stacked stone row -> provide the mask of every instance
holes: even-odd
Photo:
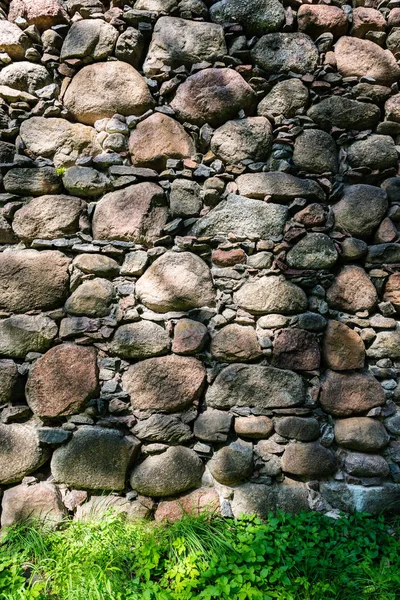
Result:
[[[184,511],[212,505],[226,515],[272,510],[400,510],[400,276],[398,142],[400,134],[400,9],[393,0],[315,3],[292,0],[138,0],[131,2],[88,0],[12,0],[7,13],[0,15],[0,485],[3,493],[1,523],[6,526],[22,516],[46,514],[57,520],[69,513],[81,517],[97,506],[111,506],[133,518],[155,514],[157,519],[177,517]]]

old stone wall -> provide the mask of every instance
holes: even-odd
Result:
[[[394,0],[329,0],[321,4],[293,0],[111,0],[13,0],[0,21],[0,192],[0,477],[3,526],[27,515],[49,513],[56,521],[69,511],[81,516],[103,501],[131,516],[175,517],[182,510],[212,504],[226,515],[271,510],[400,510],[400,242],[400,181],[398,163],[400,132],[400,9]]]

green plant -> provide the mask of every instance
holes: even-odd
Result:
[[[57,167],[56,170],[57,175],[61,177],[64,175],[67,170],[67,168],[65,167]]]

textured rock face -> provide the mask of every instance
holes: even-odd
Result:
[[[7,53],[13,60],[23,60],[26,50],[29,45],[29,40],[19,27],[13,23],[3,20],[0,22],[0,44],[2,51]]]
[[[316,338],[314,334],[300,329],[285,329],[279,331],[275,340],[272,363],[273,361],[274,366],[285,369],[310,371],[319,368],[320,362],[320,349]]]
[[[368,239],[380,224],[386,213],[388,206],[388,199],[385,191],[374,186],[361,184],[359,185],[350,186],[345,189],[342,199],[333,207],[336,226],[356,237],[363,239]]]
[[[306,107],[309,99],[309,95],[307,87],[298,79],[289,79],[277,83],[272,89],[261,101],[258,105],[257,110],[258,114],[267,117],[273,117],[282,114],[288,118],[292,117],[300,110]]]
[[[44,463],[48,457],[48,452],[40,446],[37,431],[32,427],[20,424],[12,424],[8,425],[0,424],[0,438],[1,442],[0,447],[0,480],[1,484],[7,484],[19,482],[28,474],[34,471]]]
[[[323,129],[328,131],[333,127],[357,129],[361,130],[371,128],[376,125],[379,120],[380,114],[379,108],[372,104],[366,104],[349,99],[336,96],[332,96],[323,100],[309,109],[307,115],[318,125]]]
[[[282,458],[282,470],[296,476],[311,478],[309,477],[319,477],[330,474],[336,468],[336,460],[334,454],[328,449],[324,447],[317,442],[288,444]]]
[[[28,25],[35,25],[41,31],[46,30],[56,25],[68,23],[69,19],[68,15],[64,8],[58,0],[36,0],[32,2],[29,0],[11,0],[8,17],[10,21],[14,21],[19,18],[24,18]]]
[[[211,150],[226,163],[234,163],[249,159],[256,161],[261,160],[268,154],[272,143],[272,130],[269,121],[263,117],[249,117],[251,118],[233,121],[229,121],[216,130],[213,136],[211,144]]]
[[[301,240],[287,253],[287,259],[289,266],[299,269],[330,269],[336,262],[338,257],[338,253],[332,240],[324,234],[318,233],[309,233]]]
[[[303,197],[307,199],[313,199],[322,201],[324,198],[324,193],[318,184],[311,180],[305,180],[294,177],[286,173],[276,172],[260,173],[242,175],[238,177],[237,182],[239,193],[250,198],[263,199],[267,197],[272,202],[289,203],[297,197]]]
[[[31,94],[35,94],[36,91],[50,84],[51,84],[51,78],[49,73],[44,66],[30,63],[30,62],[23,61],[10,64],[3,68],[0,74],[0,86],[5,86]]]
[[[250,0],[244,3],[239,0],[220,0],[211,7],[210,14],[212,21],[223,24],[226,23],[238,23],[242,25],[246,32],[251,35],[260,35],[278,30],[282,25],[284,21],[284,12],[282,4],[277,0]]]
[[[226,362],[238,362],[236,361],[247,362],[253,360],[261,355],[261,349],[255,332],[253,328],[239,325],[231,324],[219,331],[212,340],[210,348],[212,355],[219,360]]]
[[[325,331],[322,348],[323,358],[328,368],[339,371],[363,368],[365,359],[365,347],[361,338],[354,330],[342,323],[335,321],[329,321],[328,325]]]
[[[336,6],[318,5],[311,5],[305,4],[300,6],[298,13],[298,25],[299,31],[304,32],[314,39],[325,33],[330,33],[335,37],[339,37],[346,34],[348,27],[348,20],[345,12]]]
[[[383,425],[379,421],[366,417],[356,417],[337,421],[335,425],[335,439],[338,444],[346,448],[353,450],[371,452],[378,451],[388,444],[389,439],[389,435]]]
[[[66,510],[61,499],[61,494],[58,488],[53,484],[46,482],[42,482],[31,486],[23,484],[6,490],[4,494],[2,507],[1,524],[2,527],[8,527],[21,521],[26,521],[30,519],[45,519],[47,523],[54,524],[58,523],[64,519],[66,515]]]
[[[161,326],[155,323],[143,321],[144,322],[134,323],[123,325],[117,329],[110,347],[112,353],[125,358],[140,359],[148,358],[168,353],[170,342],[168,334]]]
[[[355,373],[349,374],[339,373],[332,371],[327,371],[322,383],[322,387],[320,397],[320,403],[325,411],[337,417],[343,417],[366,412],[377,406],[383,405],[385,401],[384,393],[378,381],[371,374]]]
[[[234,496],[232,503],[232,510],[235,517],[242,515],[256,513],[265,519],[270,511],[281,510],[286,512],[295,513],[305,510],[309,510],[307,498],[307,490],[304,483],[286,479],[284,485],[274,485],[270,486],[259,484],[247,483],[239,486],[235,489]]]
[[[57,326],[53,320],[47,317],[39,315],[35,316],[31,315],[15,315],[0,321],[0,354],[19,358],[24,358],[28,352],[45,352],[50,346],[57,334]]]
[[[95,60],[105,60],[111,54],[116,42],[118,35],[118,31],[111,25],[100,19],[91,19],[79,21],[73,24],[68,33],[61,48],[61,60],[84,58],[89,55]]]
[[[355,266],[345,266],[338,275],[334,283],[329,289],[327,293],[327,298],[328,302],[332,307],[352,313],[365,310],[371,310],[375,305],[377,301],[377,293],[375,288],[365,272],[362,268]]]
[[[217,451],[209,462],[208,466],[213,477],[220,483],[227,485],[231,485],[239,483],[242,479],[246,479],[252,474],[252,459],[253,455],[251,447],[246,446],[239,443],[233,443]]]
[[[301,74],[311,72],[315,69],[318,57],[318,52],[316,47],[310,38],[306,35],[302,33],[274,33],[263,36],[256,44],[252,52],[255,62],[261,66],[267,73],[286,73],[290,71]]]
[[[144,80],[132,66],[120,61],[113,61],[85,66],[73,79],[64,96],[64,104],[77,121],[91,126],[97,120],[113,116],[116,112],[125,115],[140,115],[153,106],[153,100]]]
[[[235,294],[235,300],[239,306],[252,313],[257,314],[269,314],[273,313],[292,314],[304,311],[306,307],[306,296],[302,289],[288,281],[284,277],[270,276],[258,279],[244,284],[242,288]]]
[[[90,398],[96,395],[98,384],[98,373],[96,361],[96,351],[92,348],[81,347],[71,344],[65,344],[51,349],[40,359],[36,363],[29,376],[26,390],[28,405],[37,416],[52,418],[68,415],[78,412]]]
[[[335,47],[335,54],[338,70],[344,77],[353,76],[360,77],[364,76],[373,77],[379,83],[390,85],[393,81],[399,77],[399,68],[393,55],[390,51],[384,50],[374,43],[368,40],[363,40],[351,37],[342,37]]]

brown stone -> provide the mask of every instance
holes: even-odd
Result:
[[[323,477],[333,472],[336,466],[336,458],[332,451],[324,447],[317,442],[311,442],[307,443],[295,443],[289,444],[286,448],[282,458],[282,471],[302,477],[313,478]]]
[[[397,241],[398,235],[398,231],[393,221],[389,218],[385,218],[381,223],[378,229],[375,234],[374,239],[374,243],[377,244],[388,243]]]
[[[386,283],[384,295],[384,300],[392,303],[398,312],[400,312],[400,272],[396,272],[396,273],[391,274]]]
[[[299,9],[297,17],[298,21],[298,30],[309,35],[314,39],[325,33],[329,32],[336,38],[346,34],[348,26],[348,21],[346,13],[340,8],[335,6],[329,6],[322,4],[315,5],[307,4],[302,4]]]
[[[274,427],[272,419],[266,416],[251,416],[247,417],[237,417],[235,420],[235,431],[238,435],[246,438],[257,439],[267,438],[273,431]]]
[[[325,364],[331,369],[341,371],[341,370],[358,369],[363,368],[365,359],[365,349],[364,344],[360,336],[353,330],[344,324],[337,321],[329,321],[324,336],[322,346],[322,354]]]
[[[371,418],[365,417],[355,417],[336,421],[334,430],[336,443],[348,449],[359,451],[373,452],[382,449],[389,441],[389,435],[382,423]]]
[[[367,8],[363,6],[358,6],[353,9],[353,23],[351,32],[352,36],[359,38],[364,38],[367,32],[372,31],[384,31],[386,28],[386,21],[381,12],[373,8]]]
[[[335,47],[335,55],[337,63],[337,70],[345,77],[352,76],[361,77],[366,76],[373,77],[380,84],[390,84],[399,78],[400,70],[392,53],[388,50],[384,50],[372,41],[359,39],[353,37],[343,36],[337,43]]]
[[[251,476],[253,468],[253,456],[252,445],[238,442],[234,442],[216,451],[211,459],[207,464],[209,470],[215,480],[224,485],[232,485],[237,484]]]
[[[251,111],[255,104],[255,95],[252,89],[241,76],[241,75],[232,69],[224,68],[211,68],[202,70],[191,76],[179,87],[171,104],[180,121],[188,121],[197,125],[208,123],[214,127],[221,125],[226,121],[234,118],[242,108],[246,113]]]
[[[61,498],[61,494],[57,486],[48,482],[42,482],[32,485],[23,484],[10,488],[4,492],[2,504],[1,523],[1,527],[8,527],[17,523],[33,519],[45,520],[47,524],[54,524],[58,523],[64,519],[66,515],[66,510]]]
[[[238,248],[234,248],[229,250],[225,250],[217,249],[212,252],[212,262],[216,265],[220,267],[226,267],[233,266],[237,264],[242,264],[246,263],[246,254],[243,249]]]
[[[69,23],[69,18],[67,13],[59,0],[12,0],[9,10],[8,19],[12,22],[21,17],[27,21],[28,26],[35,25],[41,31],[47,30],[56,25]]]
[[[220,506],[219,497],[216,491],[210,488],[200,488],[192,492],[183,496],[176,500],[161,501],[158,506],[154,516],[156,521],[168,521],[173,522],[178,520],[186,514],[194,516],[198,515],[204,512],[209,513],[218,514]]]
[[[225,362],[247,362],[256,359],[262,354],[255,330],[250,326],[243,326],[236,324],[229,324],[218,331],[211,341],[210,351],[213,356],[219,360]]]
[[[165,169],[168,158],[178,159],[189,157],[195,153],[195,146],[192,139],[184,129],[181,124],[170,117],[160,113],[155,113],[138,124],[131,134],[129,141],[129,145],[132,163],[137,166],[153,168],[160,171]]]
[[[96,350],[92,347],[87,347],[70,344],[64,344],[51,349],[36,362],[29,376],[26,390],[28,405],[37,416],[52,418],[73,414],[79,411],[89,399],[95,396],[98,388],[98,372],[96,360]]]
[[[323,206],[319,204],[313,203],[297,213],[294,217],[294,220],[302,224],[306,227],[314,227],[323,225],[326,219],[326,214]]]
[[[19,424],[0,424],[0,484],[3,485],[20,482],[25,476],[33,472],[41,466],[47,459],[49,455],[48,451],[40,445],[38,433],[32,426]]]
[[[116,113],[124,115],[142,115],[155,104],[143,77],[130,64],[119,61],[110,61],[89,65],[80,70],[74,77],[68,87],[63,98],[64,104],[76,120],[87,125],[93,125],[96,120],[110,118]]]
[[[209,337],[207,327],[203,324],[199,322],[184,318],[179,320],[175,326],[174,331],[174,338],[173,340],[172,351],[177,354],[187,355],[194,354],[201,351],[207,342]]]
[[[328,370],[322,380],[320,399],[320,403],[324,411],[337,417],[344,417],[365,412],[377,406],[382,406],[385,402],[385,394],[379,382],[370,374],[358,373],[350,374],[338,373]]]
[[[201,362],[194,358],[171,355],[164,357],[147,359],[129,367],[122,377],[123,389],[131,395],[132,410],[146,410],[170,413],[186,409],[198,399],[202,391],[205,380],[205,370]]]
[[[68,268],[70,261],[65,255],[57,251],[39,251],[28,249],[9,252],[0,253],[0,308],[12,312],[25,312],[36,309],[46,310],[62,306],[66,297],[68,284]]]
[[[167,221],[168,212],[163,190],[156,184],[148,182],[143,182],[107,194],[97,203],[93,218],[93,234],[95,238],[102,240],[118,240],[142,243],[151,243],[160,236],[161,232]]]
[[[312,333],[299,329],[283,329],[278,332],[274,344],[272,363],[274,366],[285,369],[300,370],[310,371],[319,368],[320,364],[320,351],[316,336]]]
[[[333,308],[347,312],[352,313],[365,310],[370,310],[376,305],[378,298],[376,290],[365,271],[361,267],[353,266],[345,266],[336,277],[334,282],[327,292],[327,300],[329,305]]]

